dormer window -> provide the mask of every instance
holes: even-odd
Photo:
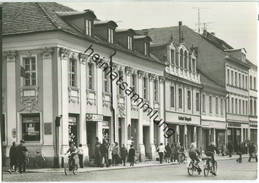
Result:
[[[148,53],[148,45],[146,41],[144,44],[144,53],[147,57]]]
[[[110,28],[108,28],[108,42],[112,44],[113,44],[114,40],[114,30]]]
[[[92,32],[92,21],[91,20],[87,20],[86,18],[85,25],[85,31],[86,35],[91,36]]]
[[[128,49],[131,50],[132,50],[132,37],[130,36],[128,36]]]

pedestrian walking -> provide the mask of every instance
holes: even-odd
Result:
[[[171,158],[171,148],[168,142],[165,148],[165,160],[168,164],[170,162]]]
[[[82,144],[79,144],[78,151],[79,164],[80,168],[83,168],[83,151]]]
[[[26,154],[28,151],[26,147],[24,145],[24,140],[21,140],[19,145],[17,146],[16,151],[17,164],[19,168],[19,173],[26,172]]]
[[[124,144],[123,144],[121,148],[121,151],[120,152],[123,165],[124,166],[126,166],[126,161],[127,153],[128,155],[127,149]]]
[[[175,149],[175,157],[178,163],[180,162],[181,151],[179,150],[181,150],[181,146],[180,142],[177,142]]]
[[[158,147],[158,151],[160,164],[164,163],[163,162],[163,160],[165,149],[165,148],[163,144],[164,143],[160,143],[160,145]]]
[[[104,138],[103,141],[101,145],[101,153],[102,159],[101,157],[102,161],[104,161],[105,166],[108,167],[109,166],[108,157],[108,144]]]
[[[255,159],[257,163],[257,159],[256,148],[255,144],[250,142],[248,146],[249,157],[248,162],[251,162],[251,159],[254,158],[255,158]]]
[[[102,158],[101,154],[101,150],[100,149],[101,145],[99,141],[98,137],[96,137],[95,152],[95,162],[98,167],[102,167],[101,156]]]
[[[16,150],[16,146],[15,142],[13,142],[9,152],[10,164],[10,172],[14,172],[12,171],[16,172],[17,168],[17,164],[16,155],[17,155]]]
[[[135,150],[133,146],[134,145],[131,145],[129,150],[128,157],[128,161],[130,162],[130,166],[134,166],[135,160]]]
[[[113,165],[117,165],[119,162],[119,147],[117,142],[115,142],[115,146],[113,147],[112,154],[112,159]]]
[[[232,143],[230,142],[229,142],[227,147],[228,149],[229,158],[230,157],[232,157],[233,147]]]
[[[108,147],[108,165],[109,167],[112,163],[112,156],[113,144],[109,144]]]

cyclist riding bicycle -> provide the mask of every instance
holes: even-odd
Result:
[[[211,159],[212,165],[214,168],[215,161],[214,154],[215,156],[215,151],[218,152],[218,151],[214,143],[212,142],[207,148],[205,152],[206,156],[210,157]]]
[[[202,171],[200,167],[199,166],[200,159],[198,157],[200,154],[199,150],[196,148],[196,144],[195,143],[191,143],[189,151],[189,156],[194,163],[194,164],[198,169],[199,173],[200,172]]]
[[[69,156],[69,170],[72,170],[75,165],[75,157],[78,153],[78,149],[76,147],[73,142],[69,142],[69,148],[66,153],[67,155],[67,153],[71,154]]]

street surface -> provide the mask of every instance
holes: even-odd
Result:
[[[83,172],[76,175],[71,174],[67,176],[64,175],[64,173],[33,173],[17,174],[19,173],[12,174],[4,173],[3,177],[3,181],[163,181],[186,180],[237,180],[253,180],[257,178],[257,164],[254,160],[250,163],[247,162],[247,158],[245,158],[241,164],[238,163],[234,160],[224,160],[218,161],[218,174],[216,177],[211,175],[204,177],[202,172],[202,175],[189,176],[186,168],[186,164],[176,165],[157,166],[140,168],[136,168],[113,170],[99,171],[87,172]]]

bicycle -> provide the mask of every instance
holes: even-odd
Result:
[[[195,171],[196,173],[197,171],[198,175],[200,175],[201,171],[202,171],[200,167],[198,166],[200,165],[195,165],[195,162],[192,160],[191,160],[187,167],[187,171],[190,176],[193,176]]]
[[[204,176],[208,176],[209,174],[210,173],[215,176],[217,175],[217,162],[215,159],[214,164],[215,165],[211,165],[214,163],[212,163],[212,159],[208,157],[201,159],[206,161],[206,163],[204,165]]]
[[[64,163],[64,171],[65,175],[68,175],[69,172],[71,172],[75,175],[79,174],[78,173],[78,165],[77,161],[78,162],[76,157],[78,156],[76,155],[75,154],[73,158],[71,155],[73,154],[69,154],[67,155],[63,155]],[[74,160],[71,159],[74,158]]]

